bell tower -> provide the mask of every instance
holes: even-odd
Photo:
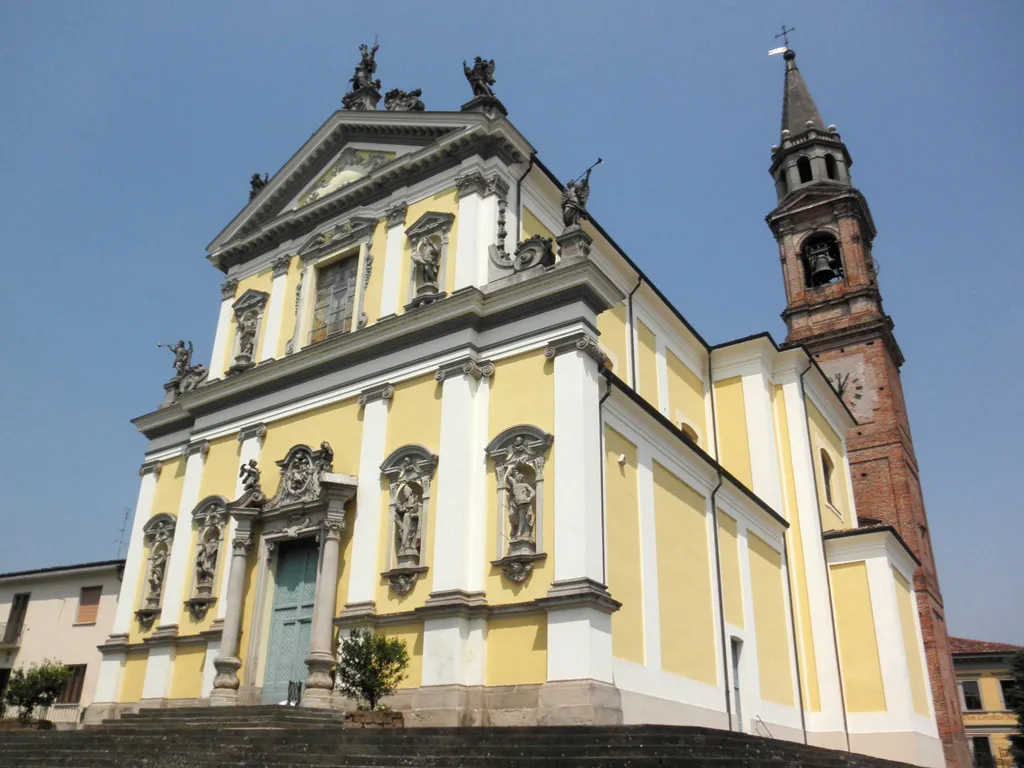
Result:
[[[893,320],[884,312],[872,248],[876,230],[866,199],[851,183],[851,155],[834,125],[825,125],[795,62],[795,52],[787,49],[780,141],[771,148],[771,171],[779,205],[765,218],[778,243],[787,303],[782,315],[787,327],[786,346],[802,345],[813,355],[859,423],[846,436],[859,525],[892,524],[922,564],[915,575],[915,588],[938,727],[948,765],[970,767],[942,603],[900,373],[904,358],[893,333]]]

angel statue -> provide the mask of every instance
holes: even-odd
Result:
[[[375,60],[375,53],[379,50],[379,46],[376,42],[371,49],[365,44],[360,45],[361,61],[355,68],[355,72],[351,80],[353,90],[357,91],[363,88],[370,88],[379,89],[381,84],[379,79],[375,80],[371,78],[376,71],[377,67]]]
[[[174,361],[173,365],[176,371],[176,376],[180,378],[186,374],[191,365],[191,360],[193,352],[193,346],[191,341],[186,343],[183,339],[175,344],[158,344],[157,347],[167,347],[174,355]]]
[[[586,203],[590,194],[589,180],[592,169],[588,169],[583,178],[569,181],[566,188],[562,193],[562,212],[563,222],[566,228],[579,225],[580,220],[586,218]]]
[[[255,490],[260,490],[260,480],[261,472],[257,467],[257,460],[251,459],[246,463],[241,465],[239,475],[243,482],[243,493]]]
[[[471,69],[464,60],[464,73],[472,88],[474,97],[487,97],[494,98],[495,95],[491,87],[495,84],[494,76],[495,64],[494,60],[485,60],[477,55],[474,60],[474,64]]]

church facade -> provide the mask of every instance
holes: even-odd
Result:
[[[778,345],[766,334],[709,345],[586,211],[590,174],[561,185],[494,96],[494,63],[479,59],[464,68],[474,97],[457,112],[426,111],[418,92],[390,91],[381,110],[374,49],[365,49],[343,104],[272,179],[254,177],[250,202],[209,246],[209,259],[225,276],[209,365],[193,363],[191,343],[174,344],[175,370],[160,407],[134,421],[148,442],[120,601],[88,720],[146,707],[280,703],[300,681],[303,707],[344,707],[331,676],[339,638],[358,625],[405,639],[411,659],[408,677],[390,702],[413,725],[671,723],[740,730],[933,766],[944,763],[918,610],[920,561],[895,525],[860,521],[847,437],[858,421],[808,347]],[[823,266],[836,272],[840,264],[826,246]]]

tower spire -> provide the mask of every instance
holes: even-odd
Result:
[[[808,130],[807,122],[812,123],[814,128],[822,131],[825,126],[817,107],[795,62],[796,53],[790,48],[783,53],[786,64],[782,113],[781,130],[788,130],[793,137]]]

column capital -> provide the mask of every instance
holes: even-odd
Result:
[[[152,473],[158,478],[162,470],[162,462],[155,460],[144,462],[140,467],[138,473],[140,477],[144,477],[148,474]]]
[[[318,539],[322,537],[327,540],[338,541],[341,539],[345,526],[344,520],[338,520],[329,518],[323,522],[317,535]]]
[[[456,177],[455,182],[460,198],[474,193],[484,197],[495,194],[501,199],[505,199],[510,187],[508,183],[503,177],[496,173],[485,176],[480,170],[473,170]]]
[[[385,210],[385,216],[387,220],[387,227],[402,226],[404,224],[408,207],[407,203],[403,202],[399,202],[391,206]]]
[[[183,455],[186,457],[196,454],[198,454],[204,457],[208,454],[210,446],[210,442],[206,439],[189,443],[183,450]]]
[[[244,556],[252,549],[253,543],[253,539],[251,531],[237,531],[232,541],[232,551],[235,556]]]
[[[286,274],[290,266],[293,257],[289,254],[284,254],[275,259],[272,263],[272,276],[277,277]]]
[[[551,341],[546,348],[544,354],[547,359],[553,359],[559,355],[567,352],[576,351],[582,352],[596,361],[599,366],[604,366],[608,359],[608,355],[601,350],[599,342],[586,332],[581,332]]]
[[[267,431],[265,423],[260,422],[242,427],[237,434],[237,438],[240,443],[248,440],[252,438],[262,439],[265,435]]]
[[[238,280],[233,278],[225,281],[221,286],[222,300],[231,300],[233,299],[238,286]]]
[[[476,379],[487,378],[493,376],[495,369],[494,364],[488,360],[480,361],[466,357],[440,366],[435,374],[435,381],[442,382],[448,378],[461,375],[469,375]]]
[[[389,383],[384,383],[363,390],[359,396],[358,403],[361,407],[379,400],[389,401],[394,397],[394,387]]]

